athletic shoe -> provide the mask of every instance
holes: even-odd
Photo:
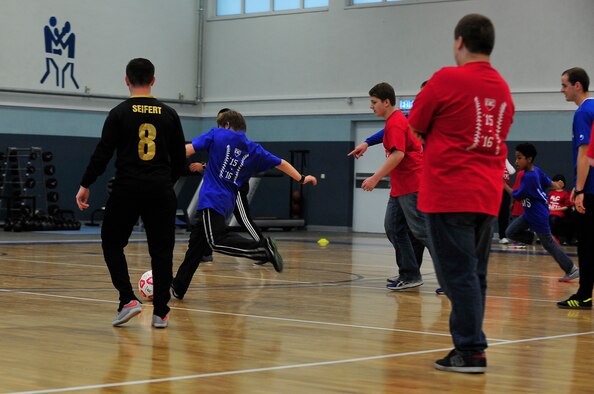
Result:
[[[576,293],[569,298],[567,300],[558,302],[557,306],[562,309],[583,309],[592,310],[592,297],[584,300],[580,300]]]
[[[172,283],[170,287],[171,287],[171,293],[173,296],[175,298],[179,300],[183,300],[184,296],[184,294],[177,293],[179,292],[174,288],[173,283]]]
[[[123,306],[121,310],[119,310],[115,318],[112,322],[112,326],[119,326],[127,322],[131,319],[142,312],[141,303],[137,300],[132,300]]]
[[[204,256],[201,258],[201,262],[207,263],[212,262],[213,262],[213,256],[211,255],[207,255],[209,256]]]
[[[162,318],[157,315],[153,315],[152,324],[153,327],[158,328],[164,328],[168,327],[168,316],[166,316],[163,318]]]
[[[395,283],[399,281],[400,276],[398,275],[390,277],[386,278],[387,282]]]
[[[558,279],[559,282],[568,282],[574,279],[579,278],[579,269],[574,265],[572,269],[569,273]]]
[[[484,352],[478,352],[473,354],[465,355],[459,352],[454,348],[445,358],[438,360],[434,363],[435,368],[439,370],[445,371],[476,374],[485,372],[487,364],[486,360],[486,356]]]
[[[397,282],[393,283],[391,282],[387,283],[386,287],[390,290],[395,291],[399,291],[420,286],[424,284],[423,280],[419,279],[419,280],[408,281],[402,280],[398,280]]]
[[[283,272],[283,259],[278,250],[275,241],[271,238],[267,236],[266,241],[267,239],[266,248],[268,256],[268,260],[273,264],[275,271],[279,272]]]
[[[508,239],[504,237],[499,240],[499,244],[506,245],[510,243],[509,239]]]
[[[445,290],[444,292],[443,288],[439,287],[441,288],[437,288],[435,291],[436,294],[439,295],[445,295]]]

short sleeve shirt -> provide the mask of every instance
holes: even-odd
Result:
[[[418,200],[419,210],[430,213],[463,212],[484,213],[497,216],[502,196],[502,180],[507,154],[506,139],[513,120],[514,106],[508,85],[498,72],[487,62],[471,62],[457,67],[446,67],[436,72],[415,99],[409,117],[409,126],[425,135],[425,148]]]
[[[582,102],[574,114],[572,131],[573,157],[573,164],[577,174],[577,160],[579,147],[583,145],[589,145],[587,155],[594,154],[594,150],[593,146],[590,142],[594,120],[594,98],[588,98]],[[584,189],[585,193],[590,194],[594,194],[594,168],[590,166]]]
[[[407,120],[400,110],[395,110],[386,121],[384,132],[383,143],[387,157],[394,150],[402,151],[405,154],[402,160],[390,173],[391,190],[390,195],[393,197],[409,194],[418,191],[420,173],[422,162],[422,146],[419,140],[413,135],[408,126]]]
[[[198,211],[209,207],[227,218],[234,210],[238,187],[248,180],[253,174],[271,169],[281,164],[281,159],[265,150],[262,146],[248,139],[243,131],[237,132],[222,128],[215,128],[199,137],[193,139],[192,144],[195,150],[206,150],[209,154],[209,160],[205,171],[197,207]]]

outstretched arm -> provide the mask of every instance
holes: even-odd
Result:
[[[373,146],[382,143],[384,135],[384,129],[381,129],[373,135],[369,137],[362,143],[357,146],[354,150],[350,152],[347,156],[353,156],[357,159],[361,157],[366,151],[369,146]]]
[[[317,180],[314,176],[310,175],[303,175],[297,170],[289,163],[282,158],[281,164],[275,167],[286,174],[292,178],[296,181],[304,184],[311,183],[315,186],[317,184]]]

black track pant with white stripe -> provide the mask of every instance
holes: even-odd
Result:
[[[217,252],[237,257],[243,257],[259,261],[268,261],[269,257],[264,243],[253,239],[244,237],[235,232],[231,232],[226,224],[224,216],[211,209],[205,209],[197,212],[197,224],[193,229],[190,236],[188,248],[184,260],[180,266],[173,281],[173,285],[177,293],[181,295],[185,294],[191,282],[192,278],[200,263],[202,257],[211,249]]]
[[[255,223],[251,215],[248,198],[249,190],[249,182],[245,182],[239,189],[236,198],[236,204],[234,210],[234,216],[243,230],[244,230],[256,241],[263,245],[265,244],[265,240],[261,230]],[[210,249],[203,255],[207,256],[212,254],[212,250]]]

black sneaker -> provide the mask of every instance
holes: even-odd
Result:
[[[273,264],[275,271],[282,272],[283,268],[283,259],[278,250],[275,241],[271,238],[267,236],[266,241],[267,241],[266,246],[268,256],[268,260]]]
[[[183,300],[184,296],[184,294],[182,294],[178,293],[172,283],[171,286],[171,293],[175,299]]]
[[[566,300],[558,302],[557,306],[562,309],[581,309],[592,310],[592,297],[584,300],[580,300],[576,293]]]
[[[440,287],[436,289],[435,292],[438,295],[445,295],[445,290],[444,292],[443,288]]]
[[[478,352],[473,354],[465,355],[454,349],[444,358],[439,360],[434,363],[435,368],[439,370],[464,373],[471,373],[476,374],[485,372],[487,364],[486,360],[486,356],[484,352]]]

